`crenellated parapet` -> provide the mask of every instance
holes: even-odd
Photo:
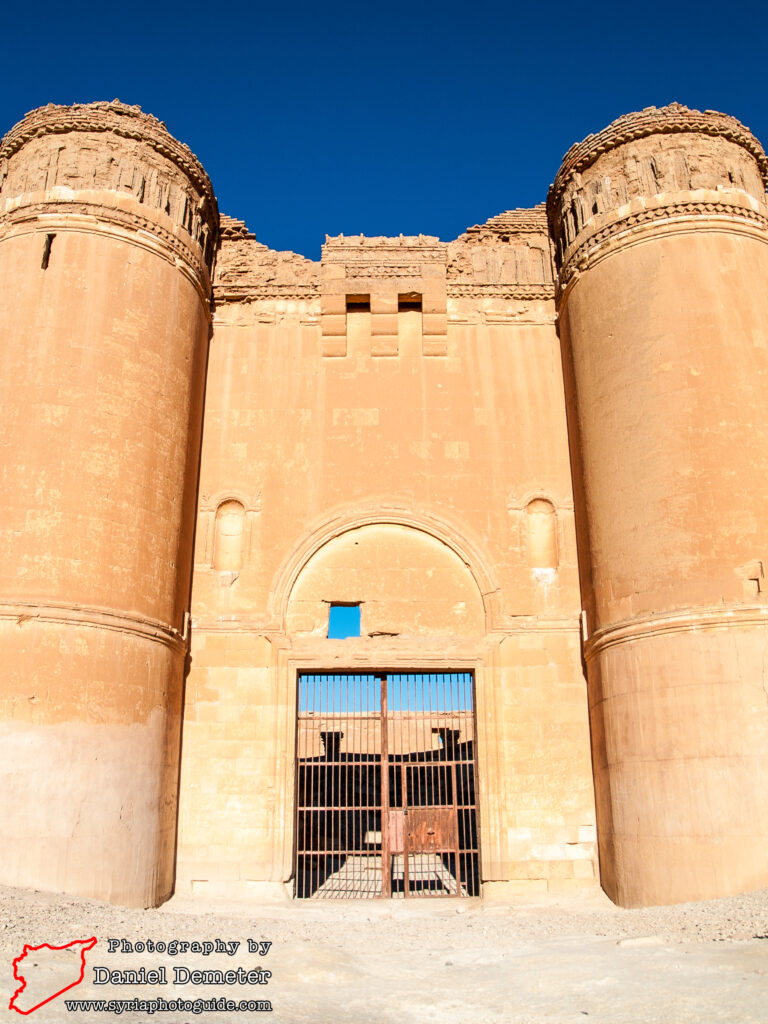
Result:
[[[549,193],[547,206],[561,288],[567,285],[575,270],[583,270],[606,252],[613,240],[634,241],[639,232],[651,226],[726,217],[764,230],[768,225],[765,189],[768,181],[768,159],[755,135],[735,118],[714,111],[699,112],[677,104],[625,115],[603,130],[569,149]]]
[[[171,136],[163,122],[137,108],[116,101],[66,106],[49,105],[31,112],[5,136],[0,144],[0,232],[26,231],[33,225],[53,232],[67,225],[58,219],[65,215],[67,224],[85,226],[88,221],[103,228],[139,236],[145,244],[152,244],[169,259],[180,261],[207,295],[218,238],[218,208],[209,177],[189,148]]]

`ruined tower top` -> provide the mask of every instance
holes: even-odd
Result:
[[[173,138],[162,121],[134,106],[115,101],[66,106],[50,104],[30,112],[0,140],[0,196],[6,213],[24,196],[35,195],[35,203],[72,203],[76,193],[99,192],[104,203],[106,192],[130,197],[155,218],[171,217],[174,234],[180,227],[199,248],[208,272],[211,268],[218,232],[218,209],[210,178],[189,147]]]
[[[595,135],[591,134],[568,150],[549,192],[548,203],[550,207],[559,200],[569,178],[586,170],[603,154],[627,143],[654,135],[689,133],[723,138],[743,147],[753,156],[759,167],[766,188],[768,188],[768,159],[761,144],[748,127],[732,116],[715,111],[697,111],[676,102],[663,107],[649,107],[621,116]]]
[[[729,213],[762,223],[766,215],[766,186],[768,182],[768,159],[758,139],[736,118],[714,111],[697,111],[676,103],[660,108],[652,107],[620,117],[600,132],[571,147],[566,154],[548,194],[547,210],[561,284],[567,283],[577,255],[581,260],[586,239],[601,240],[621,224],[623,230],[634,225],[627,218],[647,220],[669,217],[670,203],[683,203],[688,214],[722,214],[717,207],[725,203]]]

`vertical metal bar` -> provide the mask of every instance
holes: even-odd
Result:
[[[381,680],[381,788],[382,816],[382,896],[386,898],[391,897],[391,868],[389,822],[389,755],[387,675],[382,675]]]
[[[467,813],[467,827],[470,838],[470,846],[475,852],[467,856],[467,875],[471,882],[471,890],[468,884],[468,894],[474,896],[479,895],[477,887],[480,876],[480,836],[477,817],[477,797],[476,792],[477,780],[476,776],[477,768],[477,724],[476,709],[475,676],[473,672],[469,674],[470,698],[470,719],[472,735],[472,757],[468,759],[466,790],[467,794],[466,802],[471,808]]]
[[[312,800],[314,768],[312,753],[310,748],[308,711],[309,707],[309,690],[311,677],[302,675],[299,696],[299,709],[300,727],[303,726],[303,734],[302,749],[305,767],[305,783],[302,805],[305,809],[312,804]],[[303,897],[308,897],[312,896],[310,880],[308,876],[311,871],[312,830],[314,825],[312,813],[303,810],[303,828],[297,834],[297,847],[301,836],[302,853],[301,868],[301,883],[300,890]]]
[[[300,771],[302,749],[301,748],[301,710],[302,702],[301,698],[302,678],[301,674],[297,672],[297,710],[296,733],[296,765],[295,770],[297,783],[296,787],[294,825],[295,866],[294,875],[294,892],[297,898],[302,891],[300,876],[301,865],[300,848],[300,836],[299,821],[301,812],[300,808],[303,804],[301,793],[301,787],[302,777]]]
[[[306,858],[306,866],[310,873],[309,884],[309,896],[314,896],[316,891],[314,884],[316,880],[319,888],[322,871],[316,871],[322,866],[320,854],[320,812],[316,809],[320,802],[320,772],[319,759],[315,753],[316,745],[316,724],[314,716],[317,695],[318,679],[316,675],[311,675],[311,702],[308,684],[307,698],[308,714],[306,727],[307,731],[308,742],[311,746],[311,793],[309,803],[312,809],[309,815],[309,831],[307,837],[310,852]],[[312,878],[313,867],[317,873],[317,878]]]
[[[341,749],[342,739],[342,725],[346,725],[344,716],[348,701],[347,699],[349,680],[349,675],[339,675],[339,698],[338,713],[335,727],[337,734],[337,741],[335,745],[336,774],[337,784],[336,803],[337,839],[336,844],[339,851],[347,851],[349,847],[347,832],[347,824],[344,812],[344,774]],[[348,898],[350,888],[354,889],[354,862],[350,862],[347,852],[342,852],[339,859],[343,861],[339,875],[339,898]]]
[[[439,714],[440,702],[440,675],[437,674],[429,679],[428,725],[431,738],[433,728],[440,729],[440,718]],[[434,774],[437,784],[436,798],[432,801],[441,806],[443,802],[442,793],[442,782],[443,768],[442,761],[444,757],[442,749],[438,744],[437,756],[434,760]],[[434,710],[432,700],[433,677],[435,691],[435,706]],[[441,734],[438,730],[437,735],[439,744]]]
[[[334,813],[335,832],[334,845],[338,853],[339,869],[337,873],[337,888],[338,898],[345,898],[346,894],[345,890],[348,871],[347,857],[342,851],[346,848],[343,825],[341,806],[342,802],[341,783],[341,739],[340,734],[345,692],[346,676],[338,674],[337,678],[338,694],[338,703],[335,707],[334,726],[334,732],[338,735],[334,736],[334,774],[335,782],[334,805],[336,809]]]
[[[444,750],[445,734],[443,730],[442,737],[443,744],[440,754],[436,760],[433,779],[437,792],[433,794],[432,803],[437,805],[440,809],[439,813],[442,814],[442,808],[445,802],[445,759],[448,753]],[[435,710],[434,717],[438,729],[443,727],[444,720],[441,715],[440,710],[445,701],[441,699],[445,686],[445,672],[434,673],[429,682],[429,713],[432,717],[432,683],[434,683],[435,701]],[[432,855],[432,865],[439,868],[440,872],[439,881],[441,886],[444,876],[442,858],[442,850],[436,850]]]
[[[412,773],[413,767],[409,768],[408,763],[404,760],[401,765],[401,781],[403,812],[403,840],[402,844],[403,876],[403,898],[409,898],[409,869],[410,847],[408,829],[409,829],[408,814],[408,775],[409,769]]]
[[[327,809],[332,802],[332,778],[328,775],[332,770],[329,766],[327,740],[324,744],[324,755],[323,778],[324,807],[323,816],[323,848],[325,856],[326,868],[323,873],[325,879],[330,879],[333,864],[329,844],[329,832],[332,827],[332,822],[328,820],[333,813]],[[331,706],[328,695],[329,688],[332,684],[328,676],[325,675],[321,677],[321,710],[324,706],[322,721],[326,732],[332,727],[332,721],[328,716]],[[330,894],[330,887],[327,891]]]
[[[345,898],[345,888],[348,869],[347,858],[343,851],[346,846],[344,835],[341,806],[342,801],[341,786],[341,754],[340,750],[341,744],[341,724],[345,693],[346,675],[337,675],[338,695],[338,704],[334,706],[335,713],[334,720],[334,749],[333,753],[335,786],[334,801],[335,810],[333,819],[335,826],[334,846],[338,852],[339,870],[337,874],[337,888],[338,898]]]
[[[434,673],[429,676],[429,702],[430,732],[433,720],[437,722],[437,728],[441,728],[440,723],[441,690],[444,686],[445,673]],[[441,808],[445,801],[444,791],[445,775],[444,755],[435,759],[434,767],[430,779],[432,790],[430,796],[430,803]],[[442,867],[442,850],[436,850],[431,853],[430,864],[431,869]],[[435,708],[433,713],[432,695],[433,687],[435,696]],[[440,871],[440,880],[444,877]]]
[[[415,757],[414,747],[418,748],[418,739],[414,740],[414,728],[415,724],[414,709],[417,704],[417,675],[410,673],[406,675],[406,689],[404,705],[401,700],[407,732],[407,757],[404,761],[404,768],[402,773],[404,814],[404,825],[403,880],[404,898],[411,898],[411,844],[409,840],[410,827],[410,810],[413,806],[418,782],[418,768],[414,767]]]
[[[454,761],[451,767],[452,777],[453,803],[453,814],[455,825],[455,843],[454,854],[455,858],[454,867],[457,890],[456,894],[461,896],[462,888],[462,873],[460,861],[460,850],[458,820],[457,796],[456,773],[456,762]]]
[[[366,869],[364,842],[362,801],[359,797],[361,789],[358,783],[359,766],[356,757],[357,737],[354,730],[360,719],[355,717],[358,706],[358,688],[362,678],[356,674],[351,681],[351,708],[348,700],[346,727],[348,735],[345,792],[345,799],[347,820],[351,822],[351,836],[347,847],[355,849],[355,856],[361,868],[358,895],[368,897],[365,887]]]

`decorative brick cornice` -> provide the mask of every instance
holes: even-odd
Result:
[[[460,238],[465,238],[470,242],[481,236],[491,233],[498,236],[528,234],[548,234],[546,207],[542,202],[533,208],[519,208],[502,212],[482,224],[469,227]]]
[[[256,235],[249,230],[246,224],[243,220],[237,219],[225,214],[220,214],[220,236],[222,241],[231,241],[235,240],[256,241]]]
[[[529,301],[553,299],[555,295],[554,286],[518,283],[500,284],[470,283],[456,283],[448,281],[447,290],[448,298],[470,298],[477,299],[492,298],[508,300],[522,300]]]
[[[657,134],[691,133],[724,138],[746,149],[754,158],[758,165],[765,184],[768,189],[768,159],[760,142],[749,129],[734,117],[715,111],[697,111],[676,103],[660,108],[652,107],[622,116],[601,131],[572,146],[566,154],[549,192],[546,205],[551,217],[553,209],[559,201],[570,177],[587,169],[603,154],[629,142]]]

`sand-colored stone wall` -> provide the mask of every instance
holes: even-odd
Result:
[[[729,116],[673,106],[630,114],[568,151],[545,206],[504,212],[447,243],[430,236],[327,238],[320,262],[268,249],[241,221],[219,215],[211,184],[196,158],[154,118],[117,102],[34,110],[0,142],[0,318],[7,336],[0,352],[0,513],[1,802],[8,821],[0,880],[141,905],[157,904],[172,892],[237,898],[283,893],[293,873],[298,673],[471,672],[476,686],[473,725],[483,894],[572,891],[597,884],[597,836],[602,887],[627,906],[711,897],[766,884],[768,706],[763,678],[768,624],[761,478],[767,472],[768,160],[751,132]],[[360,636],[327,638],[332,603],[360,604]]]
[[[447,245],[433,238],[328,239],[320,266],[290,254],[269,253],[237,222],[225,219],[215,290],[217,305],[209,371],[193,596],[193,640],[185,717],[178,890],[244,895],[291,878],[297,670],[468,669],[476,672],[480,815],[484,881],[503,883],[507,892],[595,884],[594,815],[585,688],[579,657],[579,595],[559,347],[555,331],[551,258],[543,208],[505,213]],[[329,602],[361,602],[362,637],[333,641],[326,638]],[[224,536],[238,536],[239,570],[213,568]]]

